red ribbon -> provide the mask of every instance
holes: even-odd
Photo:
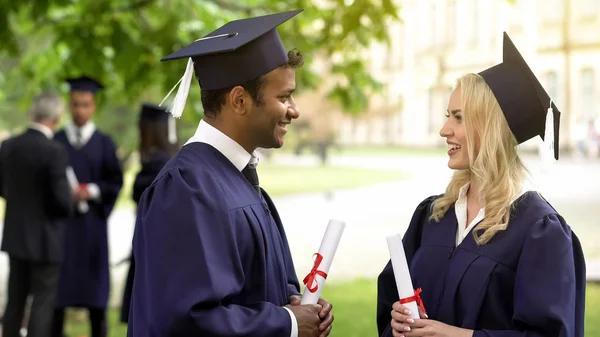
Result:
[[[318,268],[323,259],[323,256],[318,253],[315,253],[316,257],[313,268],[311,270],[309,274],[304,278],[303,282],[306,286],[308,290],[312,293],[316,292],[318,289],[318,284],[315,279],[316,279],[317,274],[318,275],[322,276],[325,280],[327,278],[327,274],[321,270],[318,270]],[[311,285],[315,282],[314,286]]]
[[[421,297],[420,296],[422,290],[423,289],[419,288],[415,290],[414,295],[406,298],[400,299],[400,303],[403,304],[412,302],[416,302],[419,307],[420,307],[424,314],[426,313],[425,307]]]

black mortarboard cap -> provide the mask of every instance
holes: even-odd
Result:
[[[546,116],[548,108],[552,107],[553,115],[554,158],[559,159],[559,138],[560,112],[550,98],[507,34],[504,32],[503,43],[503,62],[479,73],[490,87],[496,98],[503,112],[512,132],[520,144],[538,135],[543,139],[546,131]]]
[[[165,124],[167,128],[169,142],[173,144],[177,142],[177,135],[175,119],[170,116],[166,108],[150,103],[143,103],[141,108],[139,117],[140,127],[143,127],[143,125],[154,124]]]
[[[70,85],[70,91],[83,91],[90,92],[94,94],[99,90],[105,88],[102,84],[96,80],[90,77],[86,76],[82,76],[77,78],[71,78],[66,80]]]
[[[165,108],[149,103],[142,104],[139,118],[142,120],[150,121],[167,122],[170,116]]]
[[[201,39],[161,59],[163,61],[185,58],[192,58],[201,89],[207,90],[220,89],[238,85],[266,74],[288,61],[287,52],[275,28],[304,10],[301,9],[286,12],[232,21]]]

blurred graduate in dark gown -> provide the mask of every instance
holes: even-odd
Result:
[[[379,336],[436,336],[515,337],[520,336],[543,337],[584,337],[585,261],[579,240],[562,216],[537,192],[525,188],[526,171],[517,153],[517,145],[538,135],[545,141],[542,155],[545,166],[558,158],[559,111],[523,59],[509,37],[505,33],[503,62],[478,74],[468,74],[460,78],[448,104],[447,120],[440,132],[449,145],[449,167],[456,171],[444,194],[427,198],[417,207],[403,240],[413,286],[422,290],[421,297],[425,311],[419,309],[421,319],[411,320],[400,302],[390,262],[378,277],[377,323]]]
[[[162,168],[168,161],[177,149],[177,136],[175,130],[175,120],[164,108],[147,103],[142,106],[139,118],[139,151],[141,164],[141,168],[135,179],[133,187],[133,200],[138,203],[144,191],[153,181]],[[128,323],[129,309],[135,269],[135,263],[132,254],[129,259],[130,263],[124,290],[120,318],[123,323]]]
[[[71,307],[88,308],[92,332],[91,337],[104,337],[107,333],[106,308],[108,303],[110,284],[108,234],[108,220],[115,204],[123,183],[123,174],[121,164],[116,152],[116,146],[110,136],[98,130],[92,120],[96,107],[96,93],[103,88],[102,84],[91,78],[85,76],[68,80],[71,87],[69,99],[69,107],[73,120],[55,135],[55,140],[63,144],[69,154],[69,163],[79,183],[74,192],[76,201],[78,206],[73,217],[67,223],[64,241],[64,257],[58,289],[52,336],[58,337],[62,336],[65,308]],[[88,208],[81,207],[83,201]]]

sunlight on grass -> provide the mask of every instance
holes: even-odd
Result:
[[[406,178],[401,172],[353,168],[323,166],[319,167],[303,167],[274,165],[267,163],[263,163],[257,167],[261,186],[272,196],[288,195],[297,193],[322,192],[338,189],[354,188],[389,181],[396,181]],[[134,179],[139,170],[139,165],[133,165],[125,172],[124,183],[117,202],[117,207],[133,207],[134,203],[131,198]]]
[[[587,289],[586,300],[585,330],[585,337],[593,337],[600,336],[600,284],[592,284],[588,283]]]
[[[335,189],[341,189],[354,188],[389,181],[394,181],[404,179],[405,175],[400,172],[375,170],[355,168],[331,167],[326,166],[320,167],[310,167],[278,166],[265,164],[258,167],[258,171],[262,187],[272,196],[285,195],[299,193],[316,192],[327,191]]]

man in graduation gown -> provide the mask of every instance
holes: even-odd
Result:
[[[8,297],[1,335],[7,337],[19,337],[28,295],[32,295],[33,299],[27,331],[27,336],[32,337],[48,336],[51,328],[58,281],[60,273],[60,264],[63,258],[63,235],[65,223],[72,210],[73,203],[70,189],[66,179],[67,154],[61,145],[52,141],[54,128],[58,125],[64,106],[63,100],[57,94],[43,93],[35,98],[30,113],[33,120],[25,132],[3,142],[0,151],[0,194],[6,201],[6,210],[2,241],[2,251],[8,253],[10,264],[10,272],[8,282]]]
[[[121,164],[116,154],[116,146],[109,136],[97,130],[91,119],[96,109],[95,93],[104,86],[95,80],[86,76],[67,80],[71,87],[69,102],[72,117],[72,121],[56,134],[56,140],[62,143],[67,150],[70,164],[80,185],[75,192],[75,198],[78,203],[74,216],[68,221],[65,238],[65,260],[61,271],[53,331],[55,337],[61,337],[64,323],[64,309],[68,307],[80,307],[89,309],[92,333],[92,337],[106,336],[107,330],[105,312],[109,295],[109,267],[107,221],[113,209],[123,182],[123,174]]]
[[[205,114],[195,134],[165,166],[143,194],[139,204],[133,243],[133,253],[136,263],[127,336],[157,337],[161,336],[252,337],[325,336],[332,330],[331,304],[322,299],[315,305],[300,305],[300,289],[284,229],[274,204],[266,192],[260,188],[256,168],[255,148],[278,148],[282,146],[287,125],[300,115],[291,93],[295,90],[295,68],[303,63],[299,51],[286,52],[275,28],[301,11],[293,11],[254,18],[234,21],[163,60],[190,58],[178,94],[185,99],[193,70],[198,77]],[[179,117],[183,105],[176,103],[171,114]]]

